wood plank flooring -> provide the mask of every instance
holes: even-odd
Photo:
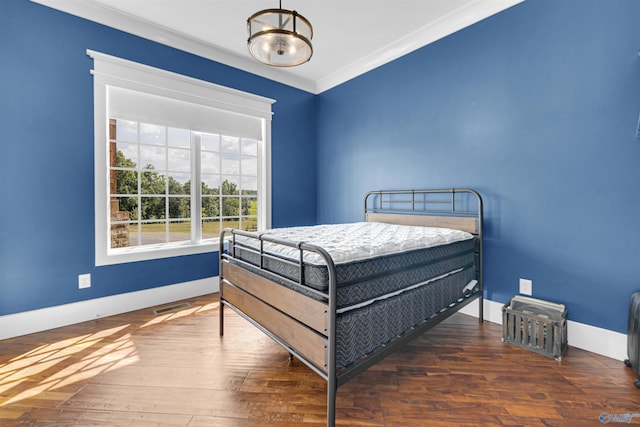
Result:
[[[226,309],[224,338],[218,337],[218,309],[217,294],[187,300],[191,307],[159,315],[147,309],[8,340],[0,341],[0,425],[59,426],[65,425],[205,427],[218,426],[325,426],[326,383],[302,363],[288,358],[288,353],[243,319]],[[618,361],[570,347],[562,362],[501,342],[501,326],[490,323],[479,324],[475,318],[458,313],[338,389],[337,425],[350,426],[567,426],[602,425],[600,418],[615,425],[631,414],[631,424],[640,424],[640,391],[633,386],[634,373]]]

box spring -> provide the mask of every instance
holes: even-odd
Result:
[[[346,367],[402,334],[457,302],[464,297],[463,289],[475,276],[474,268],[467,268],[414,289],[338,315],[336,327],[336,364],[337,370]]]

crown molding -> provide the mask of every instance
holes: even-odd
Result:
[[[520,3],[525,0],[476,0],[455,10],[438,20],[422,27],[402,38],[384,46],[372,53],[316,81],[279,68],[264,66],[251,59],[171,29],[125,13],[93,0],[30,0],[33,2],[104,25],[208,59],[305,91],[315,94],[323,92],[447,36],[484,19]]]
[[[249,58],[244,57],[189,36],[143,19],[129,15],[98,2],[91,0],[30,0],[30,1],[110,27],[211,60],[290,86],[312,93],[317,93],[314,81],[287,72],[278,68],[266,67]]]
[[[383,65],[467,27],[524,1],[525,0],[496,0],[488,2],[483,0],[477,0],[473,2],[455,10],[437,21],[432,22],[393,42],[335,72],[320,79],[316,83],[317,94],[323,92],[349,80]]]

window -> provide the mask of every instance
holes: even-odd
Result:
[[[96,265],[102,265],[189,254],[217,250],[219,234],[225,226],[254,231],[270,227],[270,160],[270,125],[272,100],[241,92],[94,52],[87,51],[94,61],[95,148]]]

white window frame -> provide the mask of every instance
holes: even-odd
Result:
[[[263,140],[259,147],[258,230],[271,228],[271,124],[273,100],[222,86],[93,51],[87,49],[87,53],[94,61],[94,66],[91,72],[94,78],[94,141],[95,201],[95,260],[96,266],[124,263],[217,251],[219,247],[219,239],[199,240],[134,247],[114,250],[110,248],[109,185],[109,120],[107,112],[108,86],[114,86],[215,108],[221,110],[255,117],[262,120]]]

